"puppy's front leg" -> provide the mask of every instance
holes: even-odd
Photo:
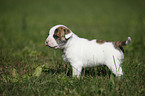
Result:
[[[79,78],[81,74],[82,66],[72,66],[73,72],[73,77],[75,77]]]

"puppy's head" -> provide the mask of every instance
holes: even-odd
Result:
[[[45,45],[49,47],[56,48],[54,49],[59,48],[63,48],[63,47],[71,37],[73,34],[71,30],[65,26],[63,25],[57,25],[53,27],[52,27],[49,32],[49,34],[45,42]]]

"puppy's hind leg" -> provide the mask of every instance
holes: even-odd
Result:
[[[109,62],[106,62],[107,67],[117,76],[122,76],[123,75],[121,63],[122,63],[122,61],[118,59],[115,59],[113,56],[113,59],[107,60]]]

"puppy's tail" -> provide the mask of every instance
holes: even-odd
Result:
[[[131,37],[130,38],[129,36],[127,41],[118,41],[114,42],[114,44],[115,46],[120,48],[121,47],[127,45],[128,45],[132,42]]]
[[[128,45],[132,42],[131,37],[128,37],[128,40],[124,43],[127,45]]]

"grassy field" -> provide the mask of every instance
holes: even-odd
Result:
[[[71,96],[144,96],[145,94],[145,37],[145,0],[87,0],[89,1],[81,0],[15,0],[1,0],[0,3],[0,95],[3,96]],[[47,37],[49,28],[57,24],[63,24],[67,26],[75,33],[79,36],[90,39],[98,38],[96,39],[117,40],[127,40],[128,35],[129,37],[130,35],[133,41],[131,45],[124,47],[125,51],[125,58],[123,64],[123,69],[124,75],[120,80],[114,76],[106,66],[100,66],[93,68],[87,68],[83,69],[82,73],[82,77],[80,79],[72,78],[72,70],[70,65],[66,63],[62,60],[60,50],[56,50],[47,48],[44,43]]]

